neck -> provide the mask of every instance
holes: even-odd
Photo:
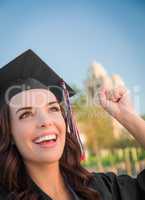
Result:
[[[59,164],[60,163],[56,162],[54,163],[48,164],[44,164],[43,166],[39,164],[37,165],[36,163],[34,164],[27,163],[26,166],[29,174],[32,179],[43,191],[49,195],[49,196],[54,197],[58,194],[60,194],[65,190],[65,186],[64,183],[63,178],[60,171]]]

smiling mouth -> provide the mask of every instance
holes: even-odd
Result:
[[[56,145],[58,136],[54,134],[50,135],[42,136],[38,138],[34,141],[35,144],[40,146],[41,147],[52,147]]]

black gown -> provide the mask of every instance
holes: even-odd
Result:
[[[93,172],[94,178],[90,181],[89,186],[90,187],[91,187],[100,193],[101,200],[145,200],[145,170],[144,170],[136,177],[138,178],[133,178],[127,175],[123,175],[117,176],[113,173],[99,173]],[[38,194],[39,198],[39,200],[53,200],[44,192],[33,182],[32,185],[33,190]],[[83,200],[80,194],[76,193],[72,187],[71,188],[70,184],[66,183],[68,188],[72,195],[72,200]],[[6,200],[7,198],[7,194],[1,186],[0,188],[0,200]]]

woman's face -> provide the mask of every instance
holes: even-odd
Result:
[[[49,163],[56,162],[61,158],[63,151],[65,143],[65,139],[66,129],[65,122],[61,112],[60,107],[53,93],[48,90],[42,89],[32,89],[17,94],[11,99],[9,104],[10,108],[11,126],[12,134],[14,142],[18,149],[25,162]],[[56,137],[56,142],[55,140]]]

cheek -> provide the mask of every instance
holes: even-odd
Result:
[[[28,138],[29,140],[31,136],[32,131],[33,133],[34,128],[32,123],[21,123],[17,122],[16,124],[14,123],[13,122],[12,129],[12,134],[14,139],[18,145],[22,143],[23,143],[27,142]]]
[[[60,128],[62,133],[64,133],[65,136],[66,132],[66,126],[65,121],[63,117],[64,116],[61,116],[59,122],[58,120],[59,128]]]
[[[59,137],[61,138],[61,142],[64,143],[65,143],[66,133],[66,124],[64,119],[62,115],[57,116],[57,119],[55,119],[56,124],[55,122],[55,124],[60,134]]]
[[[63,119],[61,123],[62,133],[63,131],[62,137],[63,143],[62,141],[63,145],[62,144],[63,147],[63,151],[64,149],[64,148],[66,140],[66,133],[67,135],[66,130],[66,125],[64,119]]]
[[[19,152],[24,159],[29,157],[31,155],[30,151],[32,151],[32,141],[31,143],[32,138],[32,134],[34,131],[32,124],[25,124],[25,125],[21,123],[22,124],[17,124],[17,127],[15,127],[11,130],[13,131],[12,133],[15,144]]]

